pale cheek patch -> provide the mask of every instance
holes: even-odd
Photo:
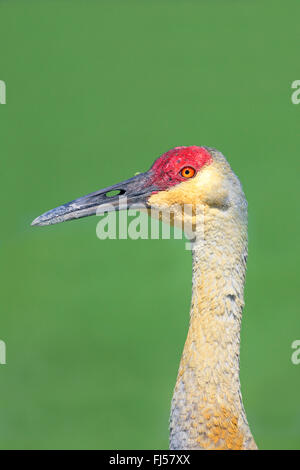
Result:
[[[216,172],[209,175],[204,175],[203,180],[199,181],[200,191],[200,197],[202,202],[212,207],[222,207],[228,205],[228,189],[225,182],[223,177],[215,171]]]

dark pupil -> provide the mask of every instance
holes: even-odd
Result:
[[[185,174],[187,175],[191,172],[189,170],[185,170]]]

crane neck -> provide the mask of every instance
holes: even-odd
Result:
[[[247,252],[247,221],[239,214],[223,212],[218,209],[206,208],[203,215],[204,219],[196,236],[193,246],[193,269],[192,296],[189,328],[180,365],[172,402],[170,425],[170,448],[175,449],[255,449],[256,445],[250,432],[242,401],[239,374],[240,340],[240,329],[244,299],[244,286]]]

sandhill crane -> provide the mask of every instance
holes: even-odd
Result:
[[[45,213],[33,221],[32,225],[47,225],[95,214],[98,207],[104,210],[125,209],[134,203],[136,207],[154,209],[161,214],[173,213],[173,223],[181,225],[186,216],[195,228],[192,246],[193,269],[192,294],[189,329],[181,360],[171,405],[170,428],[170,448],[182,450],[199,449],[257,449],[248,424],[242,401],[239,374],[240,328],[244,298],[244,285],[247,254],[247,203],[240,183],[224,156],[218,150],[207,147],[189,146],[175,148],[161,155],[147,172],[139,174],[128,180],[80,198]],[[193,206],[188,216],[183,215],[182,207],[187,203]],[[112,190],[117,190],[119,194],[111,196]]]

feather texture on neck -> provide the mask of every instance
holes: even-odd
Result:
[[[239,202],[223,209],[206,205],[202,207],[203,220],[193,246],[193,287],[189,329],[180,365],[172,402],[170,425],[170,449],[256,449],[256,445],[250,431],[242,402],[239,375],[240,329],[244,297],[244,286],[247,252],[247,205],[245,200],[243,204]]]

